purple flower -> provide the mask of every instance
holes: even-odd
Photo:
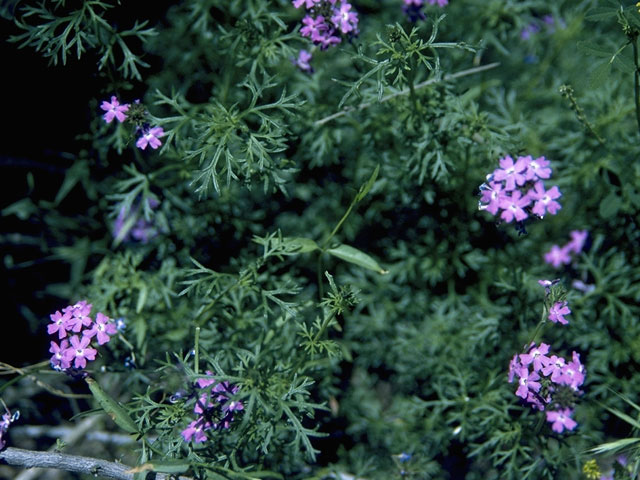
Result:
[[[331,19],[335,26],[340,29],[342,33],[348,33],[356,29],[358,24],[358,17],[356,13],[351,11],[352,5],[346,2],[342,2],[339,9],[335,9],[333,15]]]
[[[539,382],[540,376],[534,371],[530,373],[529,372],[527,367],[522,367],[516,370],[516,374],[520,377],[519,386],[516,392],[516,395],[524,399],[528,398],[529,390],[537,392],[540,390],[541,386]]]
[[[324,17],[321,15],[314,19],[311,15],[307,15],[303,18],[302,22],[305,26],[301,28],[300,32],[302,36],[310,37],[312,41],[317,42],[322,38],[322,32],[326,31],[329,28],[325,22]]]
[[[97,349],[89,348],[90,338],[83,336],[81,338],[76,335],[70,338],[71,346],[63,352],[64,360],[70,363],[73,359],[75,368],[85,368],[88,360],[93,362],[97,353]]]
[[[120,104],[116,96],[111,96],[111,102],[103,101],[100,108],[106,112],[103,117],[106,123],[110,123],[115,117],[120,122],[124,122],[126,118],[125,112],[129,111],[129,104],[125,104],[121,105]]]
[[[534,189],[529,190],[528,195],[535,203],[532,212],[541,217],[543,217],[547,211],[551,214],[556,214],[559,209],[561,209],[561,205],[554,200],[562,196],[556,185],[546,192],[542,181],[535,182]]]
[[[560,380],[563,374],[563,370],[565,365],[565,359],[552,354],[549,358],[549,362],[542,370],[543,375],[547,376],[551,375],[551,379],[553,382],[560,383]]]
[[[96,317],[96,320],[93,326],[90,330],[86,330],[83,334],[87,337],[91,338],[97,335],[98,344],[102,345],[110,341],[110,335],[113,335],[117,333],[117,329],[114,323],[111,322],[109,317],[99,312]]]
[[[92,320],[89,316],[92,306],[85,301],[81,301],[74,305],[66,307],[63,311],[66,315],[70,315],[65,324],[66,331],[72,331],[76,333],[80,332],[83,326],[87,327],[92,324]]]
[[[294,65],[295,65],[302,71],[309,72],[313,71],[309,63],[312,57],[311,53],[306,50],[302,49],[299,53],[297,58],[293,60]]]
[[[423,0],[404,0],[405,5],[419,7],[423,5]]]
[[[525,174],[524,173],[527,167],[527,161],[525,157],[519,157],[515,164],[511,157],[507,155],[503,158],[499,160],[500,166],[501,168],[495,170],[493,175],[495,181],[506,181],[505,190],[510,191],[516,189],[516,184],[520,186],[524,184],[526,180]]]
[[[201,378],[196,381],[196,383],[199,388],[205,388],[215,383],[215,379],[211,378]],[[211,377],[213,376],[213,372],[208,370],[207,369],[206,374],[206,375]]]
[[[526,195],[522,198],[520,190],[516,190],[511,193],[511,197],[506,195],[500,200],[499,206],[504,210],[501,215],[501,218],[508,223],[514,220],[521,221],[527,218],[528,214],[522,209],[530,204],[530,198]]]
[[[486,187],[482,189],[481,196],[481,201],[486,204],[479,207],[488,211],[494,215],[497,214],[503,199],[507,198],[506,191],[502,187],[502,183],[491,181]]]
[[[188,427],[184,430],[181,433],[185,441],[189,441],[193,438],[194,443],[202,443],[206,441],[207,437],[203,432],[211,428],[211,423],[207,422],[201,417],[190,423]]]
[[[547,421],[552,422],[552,430],[558,433],[562,433],[565,429],[570,431],[574,429],[577,424],[571,417],[573,411],[568,408],[564,409],[561,409],[557,411],[548,411],[546,414]]]
[[[570,232],[571,240],[565,247],[569,251],[577,254],[582,252],[583,248],[588,236],[588,230],[574,230]]]
[[[550,251],[545,254],[544,257],[545,262],[551,264],[555,269],[560,268],[560,266],[564,264],[568,264],[571,262],[571,258],[569,254],[569,250],[565,247],[560,248],[558,245],[553,245]]]
[[[294,0],[292,1],[294,8],[298,8],[303,5],[304,5],[306,9],[311,9],[317,2],[318,4],[320,0]]]
[[[428,0],[431,5],[438,4],[438,6],[443,7],[447,5],[448,5],[448,0]]]
[[[53,367],[58,367],[61,369],[65,369],[70,368],[71,364],[64,356],[65,351],[69,348],[69,342],[63,339],[59,346],[55,341],[50,341],[50,347],[49,352],[53,354],[50,361]]]
[[[530,25],[525,26],[522,30],[520,35],[523,40],[528,40],[534,35],[540,31],[540,27],[537,24],[533,23],[528,24]]]
[[[519,369],[523,367],[522,366],[519,361],[518,357],[517,353],[511,360],[509,365],[508,382],[512,383],[514,377]]]
[[[317,37],[316,41],[320,46],[320,48],[324,50],[334,45],[341,43],[341,38],[333,34],[336,32],[332,29]]]
[[[572,389],[577,390],[584,382],[585,377],[584,372],[584,367],[578,362],[574,360],[563,367],[562,373],[557,382],[571,387]]]
[[[49,324],[47,327],[48,334],[52,335],[58,331],[58,338],[61,339],[65,338],[67,335],[67,331],[65,327],[72,314],[68,313],[63,314],[59,311],[54,312],[56,313],[50,315],[51,320],[53,323]]]
[[[163,143],[158,139],[164,135],[163,127],[153,127],[148,130],[143,132],[143,134],[136,143],[137,147],[143,150],[145,150],[148,144],[154,150],[158,148]]]
[[[548,166],[550,163],[544,156],[534,159],[530,156],[524,157],[524,158],[528,159],[527,168],[525,173],[525,177],[528,181],[532,180],[535,181],[539,179],[546,179],[550,178],[551,174],[551,170]]]
[[[542,343],[537,348],[534,343],[528,354],[520,354],[520,360],[523,366],[527,366],[533,362],[533,366],[534,372],[540,371],[542,368],[548,364],[550,360],[546,355],[549,351],[549,345]]]
[[[568,307],[566,301],[563,302],[556,302],[550,309],[548,318],[551,322],[556,323],[560,323],[565,325],[569,322],[563,316],[571,313],[571,311]]]

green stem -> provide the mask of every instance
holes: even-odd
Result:
[[[195,328],[195,341],[194,352],[195,350],[194,361],[195,365],[194,366],[194,371],[196,375],[199,374],[199,344],[200,328],[199,326]]]
[[[634,78],[635,89],[634,87],[635,103],[636,117],[638,128],[640,133],[640,70],[638,50],[638,37],[636,36],[631,42],[633,49],[634,63],[635,67]]]

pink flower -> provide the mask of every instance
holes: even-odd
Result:
[[[56,311],[55,313],[50,315],[51,320],[53,323],[49,324],[47,328],[48,334],[52,335],[57,332],[59,339],[64,339],[67,335],[67,331],[65,327],[67,323],[71,316],[69,313],[62,314],[60,311]]]
[[[199,388],[204,388],[211,385],[215,383],[215,379],[211,378],[212,379],[206,378],[201,378],[196,381],[196,382]],[[208,370],[206,372],[207,377],[208,376],[213,376],[213,372]]]
[[[322,32],[326,31],[328,28],[323,16],[319,16],[315,19],[309,15],[307,15],[303,18],[302,22],[305,26],[301,28],[300,32],[301,36],[310,37],[312,41],[319,42],[322,37]]]
[[[83,326],[87,327],[92,324],[92,320],[89,316],[92,306],[85,301],[81,301],[74,305],[66,307],[63,311],[68,317],[68,318],[65,324],[66,331],[80,332]]]
[[[550,309],[548,318],[551,322],[555,323],[568,324],[568,321],[563,316],[571,313],[571,311],[568,307],[566,301],[563,302],[556,302]]]
[[[115,324],[111,322],[109,317],[99,312],[96,317],[96,320],[93,326],[90,330],[86,330],[83,334],[87,337],[91,338],[97,334],[98,345],[102,345],[110,341],[110,335],[114,335],[117,331]]]
[[[501,168],[494,170],[494,180],[499,181],[506,180],[505,190],[510,191],[516,189],[516,184],[520,186],[524,184],[526,180],[524,173],[527,167],[527,161],[525,157],[519,157],[515,163],[509,155],[499,160]]]
[[[534,343],[528,354],[520,354],[520,360],[523,366],[526,366],[533,363],[534,372],[540,371],[542,368],[548,364],[550,360],[546,355],[549,351],[549,345],[542,343],[537,348]]]
[[[494,215],[498,213],[501,201],[507,197],[506,191],[502,187],[502,183],[492,181],[487,185],[483,183],[481,195],[481,201],[486,204],[479,207],[488,211]]]
[[[568,408],[555,411],[548,411],[546,414],[547,421],[552,422],[552,430],[558,433],[562,433],[564,429],[568,430],[572,430],[576,427],[577,423],[571,418],[573,411]]]
[[[530,373],[529,372],[527,367],[521,367],[515,372],[520,378],[519,382],[519,386],[516,392],[516,395],[524,399],[528,397],[530,389],[536,392],[540,391],[541,385],[538,381],[541,377],[534,371]]]
[[[574,230],[570,232],[571,240],[565,247],[569,251],[577,254],[581,253],[588,236],[588,230]]]
[[[209,422],[205,422],[203,418],[198,418],[190,423],[188,427],[184,430],[181,433],[185,441],[189,441],[193,438],[195,443],[202,443],[206,441],[207,437],[204,433],[204,431],[211,428],[211,424]]]
[[[418,7],[422,6],[423,4],[423,0],[404,0],[405,5],[412,6],[412,5]]]
[[[358,17],[356,13],[351,11],[352,5],[346,2],[342,2],[339,9],[334,10],[334,14],[331,18],[331,20],[337,28],[339,28],[345,34],[355,30],[358,24]]]
[[[129,104],[120,105],[120,104],[116,96],[111,96],[111,102],[103,101],[100,108],[106,112],[103,117],[106,123],[110,123],[115,117],[120,122],[124,122],[126,118],[125,112],[129,111]]]
[[[534,189],[529,190],[528,195],[535,203],[532,212],[541,217],[543,217],[547,211],[551,214],[556,214],[559,209],[561,209],[561,205],[554,200],[562,196],[556,185],[546,192],[542,181],[535,182]]]
[[[85,368],[88,360],[93,362],[97,353],[97,349],[89,348],[90,338],[83,336],[81,338],[76,335],[70,338],[71,346],[63,352],[64,360],[70,363],[73,359],[75,368]]]
[[[147,131],[140,137],[136,143],[136,146],[141,149],[145,150],[148,144],[154,150],[158,148],[163,143],[158,139],[164,135],[163,127],[153,127]]]
[[[549,362],[542,370],[543,375],[547,376],[551,375],[551,379],[553,382],[560,383],[560,378],[562,377],[563,371],[565,364],[565,359],[556,355],[552,355],[549,359]]]
[[[521,221],[527,218],[528,214],[522,209],[530,204],[530,200],[528,196],[521,197],[521,192],[518,190],[514,190],[510,196],[505,195],[501,200],[499,206],[504,210],[501,215],[502,219],[509,223],[515,219]]]
[[[539,179],[546,179],[550,178],[551,174],[551,170],[548,166],[550,162],[543,157],[545,156],[534,159],[530,156],[524,157],[524,158],[528,159],[527,168],[525,173],[525,177],[527,181],[535,181]]]
[[[294,60],[294,64],[302,71],[311,72],[312,69],[309,63],[312,57],[311,53],[304,49],[299,52],[297,59]]]
[[[308,9],[311,9],[314,5],[320,1],[321,0],[294,0],[292,1],[294,8],[298,8],[303,5]]]
[[[65,351],[69,348],[69,342],[63,339],[60,345],[53,341],[50,342],[50,347],[49,352],[53,354],[51,358],[51,362],[52,366],[61,368],[62,369],[66,369],[70,367],[70,361],[66,360],[64,356]]]
[[[545,254],[544,257],[546,263],[550,263],[555,269],[560,268],[560,266],[564,264],[568,264],[571,262],[571,258],[569,254],[569,250],[565,247],[560,248],[558,245],[553,245],[550,251]]]

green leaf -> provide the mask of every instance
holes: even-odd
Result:
[[[345,261],[377,272],[381,274],[385,274],[389,271],[384,270],[371,256],[349,245],[342,244],[342,245],[327,250],[328,253]]]
[[[586,16],[585,14],[585,19],[592,21],[596,21],[603,20],[616,17],[617,13],[617,8],[609,7],[596,7],[587,11]]]
[[[603,58],[610,58],[613,56],[613,52],[609,49],[601,46],[592,42],[586,41],[579,41],[577,44],[579,50],[590,55]]]
[[[156,461],[149,462],[146,464],[150,465],[152,471],[156,472],[165,473],[184,473],[190,468],[190,464],[184,461],[179,460],[173,461],[165,460],[160,462]]]
[[[592,448],[587,451],[599,454],[620,450],[624,448],[635,443],[640,443],[640,438],[625,438],[627,439],[622,439],[612,442],[605,443]]]
[[[147,284],[142,283],[139,287],[139,293],[136,306],[136,313],[140,313],[144,307],[145,304],[148,296],[148,289],[146,285]]]
[[[302,237],[282,237],[282,243],[297,250],[291,254],[306,253],[314,251],[320,248],[314,240]]]
[[[613,59],[613,65],[621,71],[625,73],[635,73],[635,67],[633,62],[630,58],[625,55],[621,54],[616,55]]]
[[[379,171],[380,165],[378,164],[375,169],[368,181],[363,185],[360,188],[355,198],[355,201],[358,202],[362,200],[372,188],[377,178]]]
[[[595,68],[591,73],[589,77],[589,87],[594,90],[604,85],[610,73],[611,68],[611,64],[608,60]]]
[[[137,427],[125,409],[115,400],[108,395],[99,385],[96,381],[89,377],[88,376],[85,380],[92,394],[106,413],[113,419],[116,424],[128,433],[139,433]]]
[[[599,208],[599,213],[602,219],[608,219],[616,215],[621,207],[622,203],[621,199],[613,192],[606,197],[601,201]]]

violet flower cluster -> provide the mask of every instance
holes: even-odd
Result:
[[[546,418],[552,425],[552,429],[559,434],[566,430],[573,430],[578,424],[571,418],[576,398],[583,393],[579,388],[584,383],[586,372],[580,360],[580,355],[574,350],[570,362],[555,354],[549,355],[549,345],[544,343],[537,345],[533,341],[525,353],[517,354],[510,360],[508,380],[511,384],[517,377],[518,385],[515,394],[533,407],[541,411],[547,407]],[[560,284],[560,280],[538,280],[539,284],[545,288],[545,315],[539,327],[546,321],[553,323],[568,324],[565,316],[571,314],[566,299],[566,293]]]
[[[106,112],[103,116],[106,123],[111,123],[115,117],[120,123],[124,123],[128,119],[132,119],[136,125],[136,134],[140,136],[136,142],[136,146],[144,151],[149,145],[154,150],[163,144],[159,139],[164,135],[164,131],[162,127],[152,126],[142,120],[145,114],[144,108],[137,99],[134,105],[120,103],[116,96],[112,96],[110,101],[103,101],[100,108]]]
[[[557,25],[561,28],[566,27],[562,19],[556,20],[552,14],[548,14],[543,17],[541,21],[533,21],[526,25],[521,31],[520,35],[521,39],[528,41],[534,36],[541,32],[544,26],[547,33],[551,34],[555,32]]]
[[[571,239],[568,243],[561,247],[557,245],[553,245],[549,251],[543,255],[545,262],[550,264],[557,269],[564,265],[571,263],[572,258],[572,254],[578,254],[582,252],[588,237],[588,230],[574,230],[570,232]]]
[[[307,13],[302,20],[302,27],[299,33],[304,37],[308,37],[317,46],[324,50],[342,42],[342,36],[354,36],[358,34],[358,28],[359,18],[352,5],[345,0],[292,0],[293,6],[297,8],[304,7]],[[294,64],[303,71],[312,72],[310,62],[312,55],[306,50],[301,50],[297,58],[293,60]]]
[[[552,429],[558,433],[568,430],[573,430],[577,424],[571,417],[573,413],[572,407],[575,396],[582,393],[579,389],[585,379],[585,370],[580,361],[580,355],[574,351],[570,362],[557,355],[549,355],[549,344],[542,343],[538,346],[533,342],[528,352],[524,354],[516,354],[511,360],[509,370],[509,382],[512,383],[517,376],[518,387],[515,393],[534,408],[543,411],[547,405],[553,407],[545,413],[548,421],[552,424]]]
[[[62,312],[58,311],[50,315],[51,321],[47,328],[48,334],[56,336],[60,342],[52,341],[49,352],[53,354],[51,358],[51,365],[56,370],[68,372],[74,369],[84,369],[89,361],[95,360],[98,351],[92,347],[92,341],[96,341],[99,346],[103,345],[110,341],[110,337],[118,331],[111,319],[99,311],[94,321],[90,316],[92,305],[83,300],[73,305],[65,307]]]
[[[127,208],[124,206],[121,207],[113,226],[113,235],[117,242],[127,241],[131,239],[144,243],[157,236],[160,231],[153,222],[147,221],[141,211],[141,206],[138,201],[134,206]],[[159,206],[159,201],[155,198],[149,196],[146,200],[149,207],[153,210]]]
[[[196,402],[194,408],[194,412],[199,416],[194,420],[181,433],[185,441],[194,441],[194,443],[202,443],[208,440],[205,433],[207,430],[228,429],[234,418],[234,412],[240,411],[244,409],[242,402],[232,400],[232,396],[236,394],[239,390],[238,386],[233,386],[226,382],[218,382],[214,379],[211,371],[205,372],[210,378],[201,378],[196,381],[196,385],[199,389]]]
[[[448,6],[449,0],[404,0],[403,11],[408,17],[410,21],[414,22],[418,20],[424,20],[426,17],[422,11],[422,7],[428,2],[431,6],[436,4],[440,7]]]
[[[17,410],[12,414],[5,406],[6,413],[4,413],[0,419],[0,450],[4,449],[7,443],[6,438],[10,425],[19,418],[20,414],[19,410]]]
[[[487,182],[480,186],[481,197],[478,209],[487,211],[494,215],[499,215],[502,220],[508,223],[513,221],[522,222],[532,214],[542,219],[546,213],[554,215],[562,207],[556,200],[562,195],[556,185],[548,190],[545,189],[543,180],[550,178],[552,171],[545,157],[520,156],[514,161],[512,157],[508,155],[499,160],[500,167],[487,177]]]

